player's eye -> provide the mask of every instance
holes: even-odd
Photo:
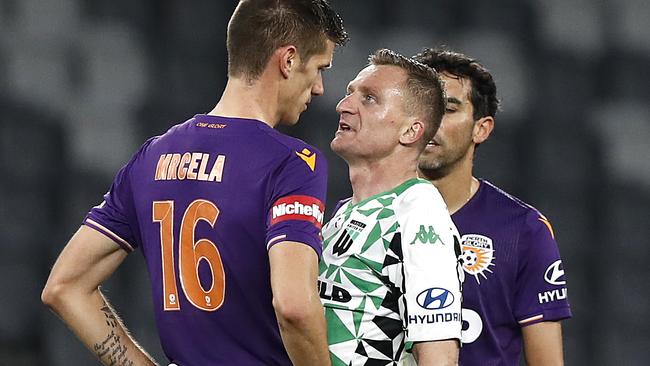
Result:
[[[376,100],[376,98],[371,94],[366,94],[363,96],[364,102],[375,102]]]

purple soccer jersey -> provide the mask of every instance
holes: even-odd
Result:
[[[559,251],[552,228],[548,220],[534,208],[504,192],[485,180],[481,180],[479,190],[470,201],[452,216],[461,236],[463,267],[467,275],[463,287],[463,346],[460,352],[460,364],[488,366],[495,365],[518,365],[522,347],[521,327],[544,321],[552,321],[572,317],[567,297],[566,283]]]
[[[101,232],[129,251],[139,247],[145,258],[151,283],[155,317],[163,349],[170,361],[180,365],[291,365],[282,342],[272,304],[268,250],[272,245],[284,241],[296,241],[311,246],[319,256],[322,249],[320,234],[323,217],[327,175],[326,161],[320,152],[300,140],[283,135],[262,122],[254,120],[198,115],[186,122],[173,127],[165,134],[148,140],[118,173],[102,204],[92,209],[83,223]]]

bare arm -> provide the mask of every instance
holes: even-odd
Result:
[[[413,354],[418,366],[427,366],[431,365],[450,366],[458,364],[459,345],[457,340],[441,340],[443,341],[421,342],[415,344],[413,348]]]
[[[561,323],[559,322],[543,322],[524,327],[522,329],[524,348],[524,352],[527,366],[537,366],[541,365],[548,366],[559,366],[564,365],[563,356],[563,352]]]
[[[317,289],[317,276],[318,260],[316,252],[308,246],[297,242],[284,242],[274,245],[269,251],[271,274],[271,283],[273,294],[273,303],[284,345],[293,364],[298,366],[303,365],[315,366],[322,365],[330,365],[326,334],[326,327],[323,309],[319,297]]]
[[[113,273],[126,257],[127,253],[114,242],[100,233],[83,225],[67,244],[54,265],[42,294],[42,301],[56,313],[78,337],[88,349],[100,359],[104,365],[134,366],[139,365],[156,365],[155,361],[131,338],[124,326],[100,291],[99,286]]]

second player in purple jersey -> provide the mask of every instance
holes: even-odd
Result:
[[[445,83],[447,105],[441,126],[420,157],[418,172],[438,188],[444,199],[461,236],[463,266],[466,276],[463,288],[463,344],[459,359],[461,365],[493,366],[498,365],[517,366],[523,350],[527,365],[563,365],[562,327],[560,320],[570,317],[571,313],[567,299],[566,281],[557,243],[550,222],[534,208],[504,192],[488,182],[476,178],[473,173],[474,158],[479,145],[485,142],[493,131],[499,104],[496,94],[496,86],[490,72],[474,59],[459,53],[442,49],[425,49],[414,58],[438,70]]]
[[[571,316],[563,267],[553,230],[548,220],[534,208],[513,197],[486,181],[481,180],[477,193],[452,216],[461,236],[462,257],[466,278],[463,288],[463,346],[460,358],[460,365],[518,365],[522,347],[521,328],[540,322],[561,320]]]
[[[267,249],[281,241],[295,241],[310,245],[320,255],[321,245],[319,235],[323,217],[327,172],[325,159],[312,147],[299,140],[283,135],[260,121],[198,115],[188,121],[172,128],[165,134],[147,141],[117,176],[103,204],[92,209],[83,223],[112,238],[129,251],[139,247],[144,254],[150,276],[155,315],[163,349],[170,360],[181,365],[234,364],[286,365],[290,363],[282,344],[272,305]]]

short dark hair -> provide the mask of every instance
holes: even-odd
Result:
[[[234,12],[229,22],[227,34],[228,66],[228,76],[233,77],[246,77],[250,79],[254,79],[260,76],[274,51],[280,47],[291,44],[295,45],[302,60],[306,61],[313,55],[324,51],[326,46],[326,38],[338,45],[343,45],[348,39],[341,17],[334,11],[327,0],[241,0]]]
[[[446,72],[455,76],[470,79],[472,88],[470,98],[473,108],[473,119],[477,120],[486,116],[494,117],[499,109],[499,101],[496,95],[496,85],[490,72],[475,59],[461,53],[448,50],[444,48],[427,48],[413,57],[414,59],[431,67],[436,69],[439,73]]]
[[[379,49],[368,58],[371,65],[390,65],[402,68],[407,74],[406,88],[409,97],[405,106],[410,111],[421,114],[425,123],[425,127],[422,145],[423,148],[435,135],[439,127],[446,108],[446,98],[443,86],[438,74],[434,69],[418,61],[387,49]]]

